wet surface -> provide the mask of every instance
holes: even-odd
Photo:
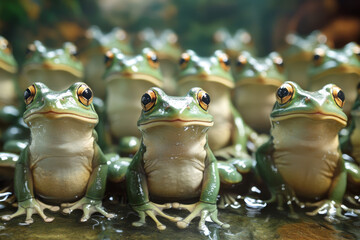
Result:
[[[304,210],[300,209],[295,209],[300,218],[296,220],[289,219],[286,211],[282,212],[277,211],[272,205],[262,209],[249,208],[241,201],[241,207],[236,209],[230,208],[223,210],[219,208],[219,219],[231,225],[230,229],[225,230],[211,222],[207,222],[207,229],[201,232],[197,229],[197,225],[199,218],[194,219],[187,229],[177,229],[176,224],[162,218],[158,219],[168,227],[163,231],[157,230],[155,223],[148,217],[146,226],[138,228],[131,226],[132,222],[138,220],[137,216],[127,205],[114,204],[106,200],[104,204],[106,209],[117,214],[116,218],[109,220],[95,213],[87,223],[80,223],[82,212],[79,210],[68,215],[46,211],[46,215],[56,217],[52,223],[46,223],[37,215],[33,215],[34,223],[26,226],[23,222],[26,216],[17,217],[9,222],[0,221],[0,239],[10,239],[14,240],[21,239],[43,240],[48,239],[80,239],[84,240],[93,239],[203,239],[222,239],[267,240],[278,239],[282,240],[297,239],[307,240],[336,239],[360,239],[360,217],[350,217],[349,220],[342,221],[340,224],[328,224],[321,216],[311,217],[307,216]],[[16,211],[16,208],[6,205],[0,205],[3,209],[0,210],[0,214],[3,215]],[[172,210],[164,210],[170,214],[184,217],[188,214],[184,211]]]

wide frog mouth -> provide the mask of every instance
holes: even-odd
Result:
[[[282,85],[283,83],[281,80],[274,78],[253,77],[252,77],[247,77],[243,79],[237,81],[235,85],[237,87],[241,87],[245,85],[266,85],[278,87]]]
[[[83,75],[82,71],[76,69],[68,65],[62,64],[55,64],[47,62],[43,62],[45,63],[29,63],[25,65],[24,64],[23,72],[27,73],[28,72],[38,70],[42,70],[44,69],[52,71],[63,71],[72,75],[78,78],[82,78],[84,76]]]
[[[315,81],[321,78],[323,78],[333,74],[355,74],[360,75],[360,68],[358,67],[347,65],[340,65],[338,66],[326,69],[323,71],[319,73],[315,74],[311,77],[310,78]]]
[[[58,118],[70,118],[74,119],[93,124],[97,124],[98,122],[98,118],[93,117],[85,116],[78,114],[70,112],[59,112],[51,110],[50,111],[46,111],[29,113],[28,115],[24,116],[24,122],[26,123],[31,121],[37,118],[60,119]]]
[[[232,89],[236,85],[232,81],[220,76],[204,74],[195,74],[187,76],[186,76],[179,79],[178,82],[179,85],[184,84],[189,82],[198,81],[215,82],[223,85],[227,87]]]
[[[151,83],[155,85],[155,86],[162,87],[163,83],[162,81],[155,77],[150,75],[141,73],[124,72],[118,73],[120,72],[115,72],[113,73],[108,75],[105,80],[108,83],[115,80],[133,80],[146,81]]]
[[[210,127],[214,125],[213,121],[200,120],[194,119],[183,119],[178,118],[174,119],[169,119],[149,120],[138,124],[139,129],[147,129],[152,127],[165,126],[183,127],[190,126],[197,126]]]
[[[289,113],[283,114],[276,116],[270,116],[271,121],[273,122],[285,120],[295,118],[302,118],[300,117],[310,118],[316,120],[333,120],[339,123],[344,126],[348,125],[347,124],[347,119],[341,116],[333,114],[321,112],[322,111],[317,111],[313,112],[303,112]]]

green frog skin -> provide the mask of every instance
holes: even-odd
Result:
[[[77,58],[77,50],[76,46],[69,42],[64,43],[62,48],[51,50],[47,49],[40,41],[35,41],[31,44],[29,44],[26,54],[26,58],[22,71],[22,81],[20,84],[22,89],[26,89],[26,87],[34,82],[42,82],[48,86],[51,90],[58,91],[64,90],[74,83],[82,80],[83,76],[83,65]]]
[[[17,85],[15,81],[15,76],[17,72],[17,67],[18,69],[17,63],[12,54],[9,43],[4,37],[0,36],[0,89],[2,89],[2,93],[0,97],[0,109],[7,105],[15,105],[17,102],[17,94],[16,89]]]
[[[262,179],[269,187],[272,197],[269,202],[278,201],[278,209],[282,209],[282,205],[286,203],[291,211],[291,216],[296,216],[292,209],[292,201],[299,203],[298,198],[309,202],[304,206],[317,207],[310,215],[322,214],[326,213],[325,219],[330,222],[334,222],[343,217],[341,210],[343,206],[341,202],[346,188],[346,172],[339,145],[338,131],[347,125],[347,117],[342,109],[345,100],[345,96],[341,89],[333,84],[328,84],[318,91],[312,92],[302,90],[296,83],[288,81],[283,84],[276,93],[277,100],[270,115],[272,125],[271,132],[271,139],[257,150],[256,155],[257,169]]]
[[[346,96],[347,102],[344,108],[344,112],[350,117],[350,112],[356,98],[356,91],[354,91],[360,81],[360,48],[356,43],[352,42],[347,44],[344,48],[336,50],[330,48],[325,45],[320,46],[314,50],[313,57],[313,62],[309,70],[309,90],[315,90],[328,83],[333,83],[340,87],[344,92]]]
[[[158,59],[154,51],[148,48],[143,49],[141,54],[134,56],[126,56],[117,49],[114,48],[106,53],[106,62],[107,68],[104,77],[106,84],[107,93],[106,106],[107,118],[109,122],[112,136],[119,139],[130,136],[140,137],[140,133],[136,125],[137,120],[142,109],[139,100],[144,92],[150,88],[156,86],[161,87],[163,84],[162,76],[159,68]]]
[[[46,216],[42,210],[47,209],[54,211],[60,210],[58,206],[52,206],[47,204],[61,204],[64,213],[70,213],[77,208],[84,211],[81,221],[87,221],[92,213],[99,212],[109,218],[115,216],[106,212],[102,207],[102,200],[104,193],[108,167],[106,158],[95,141],[97,137],[94,128],[99,121],[92,102],[93,95],[91,89],[83,82],[72,84],[68,89],[61,91],[52,91],[42,83],[35,83],[26,89],[24,94],[26,109],[23,116],[25,123],[29,126],[31,133],[31,139],[29,145],[22,151],[16,164],[14,182],[15,192],[18,202],[18,211],[11,215],[2,216],[2,220],[9,220],[20,215],[26,214],[25,222],[29,224],[33,222],[31,215],[37,213],[47,222],[51,222],[54,218]]]
[[[281,53],[282,56],[286,65],[286,73],[288,81],[293,81],[299,84],[303,88],[307,88],[309,83],[307,71],[310,66],[312,62],[313,54],[314,49],[320,44],[328,43],[326,36],[319,31],[313,31],[312,33],[306,36],[301,36],[297,34],[292,33],[287,35],[285,41],[286,39],[287,46]]]
[[[263,58],[255,58],[248,52],[244,51],[238,56],[235,71],[235,88],[233,98],[234,105],[241,115],[246,123],[257,132],[268,133],[270,129],[270,122],[268,117],[272,110],[273,104],[276,99],[274,93],[282,84],[285,80],[283,60],[278,53],[274,52]]]
[[[205,224],[205,218],[209,216],[216,223],[224,228],[228,228],[229,224],[224,224],[218,220],[216,202],[219,189],[220,180],[215,158],[207,143],[207,129],[213,125],[213,118],[207,111],[210,101],[210,96],[200,88],[192,88],[184,97],[177,97],[167,96],[160,88],[151,88],[141,98],[143,109],[137,124],[142,135],[141,146],[131,162],[126,174],[127,191],[130,205],[140,215],[140,220],[132,224],[136,226],[141,226],[145,224],[145,217],[149,216],[155,221],[159,230],[167,228],[156,219],[156,214],[175,222],[179,228],[186,228],[194,217],[200,216],[199,229],[203,229]],[[171,208],[188,209],[191,213],[184,219],[167,215],[161,210]],[[194,204],[186,205],[175,201],[182,201],[184,200],[195,200]],[[157,201],[167,201],[172,203],[161,204],[153,203]]]
[[[146,28],[138,34],[143,47],[148,47],[153,48],[159,59],[160,67],[164,82],[163,89],[169,94],[176,94],[176,77],[178,73],[178,61],[182,52],[182,50],[178,42],[178,37],[176,33],[170,29],[166,29],[156,34],[152,28]]]
[[[105,84],[102,80],[103,75],[105,71],[104,58],[104,54],[109,50],[113,48],[117,48],[121,50],[121,52],[127,55],[130,55],[134,53],[128,34],[125,30],[117,27],[112,29],[109,33],[103,33],[98,26],[92,26],[86,31],[86,36],[89,40],[89,45],[81,55],[80,57],[83,61],[84,65],[85,80],[92,88],[96,96],[104,100],[105,100],[106,96],[106,88]]]

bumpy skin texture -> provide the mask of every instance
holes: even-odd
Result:
[[[142,133],[142,142],[139,150],[135,155],[128,169],[126,176],[127,190],[130,204],[135,211],[139,213],[140,220],[133,223],[134,227],[144,225],[146,215],[150,216],[156,223],[159,230],[167,228],[155,216],[159,215],[177,223],[178,228],[186,228],[195,216],[200,216],[199,228],[203,229],[205,225],[205,219],[208,215],[215,222],[225,228],[230,226],[218,221],[216,202],[220,181],[216,160],[206,141],[206,131],[213,123],[212,116],[200,107],[198,96],[201,88],[192,88],[185,97],[169,97],[161,90],[157,88],[150,89],[156,96],[156,102],[151,110],[143,111],[138,122],[139,129]],[[185,219],[169,216],[161,210],[169,208],[186,209],[191,212]],[[188,205],[173,202],[198,198],[196,203]],[[172,201],[172,203],[156,204],[149,199],[158,199],[162,201]]]
[[[307,207],[318,207],[308,215],[326,213],[325,219],[330,222],[335,222],[344,217],[341,212],[342,208],[347,209],[342,203],[346,187],[346,171],[339,147],[338,131],[346,125],[347,117],[335,101],[339,99],[332,94],[337,91],[336,85],[328,84],[315,93],[302,90],[295,82],[285,82],[278,92],[278,99],[270,116],[272,122],[271,139],[257,150],[256,155],[257,169],[261,177],[268,186],[272,195],[270,202],[278,202],[278,209],[282,209],[284,202],[290,207],[290,217],[297,217],[292,208],[292,202],[303,205],[298,198],[310,201],[321,199],[317,202],[305,203]],[[288,95],[282,100],[279,96],[284,89],[286,85],[289,92],[294,94]]]
[[[21,153],[15,168],[15,192],[18,202],[18,211],[11,215],[2,216],[3,220],[8,220],[26,213],[26,223],[33,223],[32,214],[38,213],[47,223],[54,219],[45,215],[43,210],[48,208],[53,211],[58,211],[59,207],[45,204],[40,201],[41,199],[50,203],[63,203],[69,201],[77,201],[73,203],[66,203],[61,205],[64,213],[70,213],[75,209],[82,209],[84,213],[80,221],[87,221],[92,213],[99,212],[107,217],[115,216],[106,212],[101,206],[104,193],[108,167],[107,160],[96,142],[94,127],[99,120],[91,102],[92,96],[91,90],[83,83],[75,83],[66,90],[59,92],[54,92],[41,83],[36,83],[29,87],[25,94],[27,102],[27,108],[24,114],[24,121],[29,125],[31,132],[31,140],[29,144]]]

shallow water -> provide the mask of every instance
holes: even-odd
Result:
[[[331,239],[360,239],[360,218],[351,217],[349,220],[343,221],[339,224],[330,224],[323,220],[322,216],[308,217],[302,209],[295,209],[300,217],[298,220],[289,219],[286,212],[280,212],[275,209],[275,206],[271,206],[261,209],[256,209],[245,206],[244,201],[239,209],[231,208],[223,210],[219,210],[219,219],[224,222],[230,223],[231,227],[227,230],[222,229],[214,223],[207,222],[208,229],[202,232],[197,229],[197,225],[199,218],[194,219],[187,229],[178,229],[175,224],[165,219],[159,218],[161,222],[167,226],[166,230],[162,231],[157,230],[155,223],[148,217],[146,226],[138,228],[131,226],[132,222],[138,220],[137,216],[129,207],[124,205],[114,204],[109,201],[105,201],[104,205],[106,209],[117,214],[116,218],[109,220],[95,213],[87,223],[80,223],[82,212],[78,210],[69,215],[65,215],[59,212],[58,213],[46,212],[46,215],[56,217],[52,223],[44,223],[40,216],[34,215],[34,223],[26,226],[22,223],[25,219],[25,215],[8,222],[0,221],[0,239],[10,239],[14,240],[21,239],[41,240],[50,239],[80,239],[84,240],[93,239],[186,239],[225,239],[264,240],[279,239],[283,240],[294,239],[310,240]],[[14,212],[16,208],[9,206],[1,205],[3,208],[0,214],[2,215]],[[174,215],[186,216],[187,212],[176,210],[164,210],[168,213]]]

